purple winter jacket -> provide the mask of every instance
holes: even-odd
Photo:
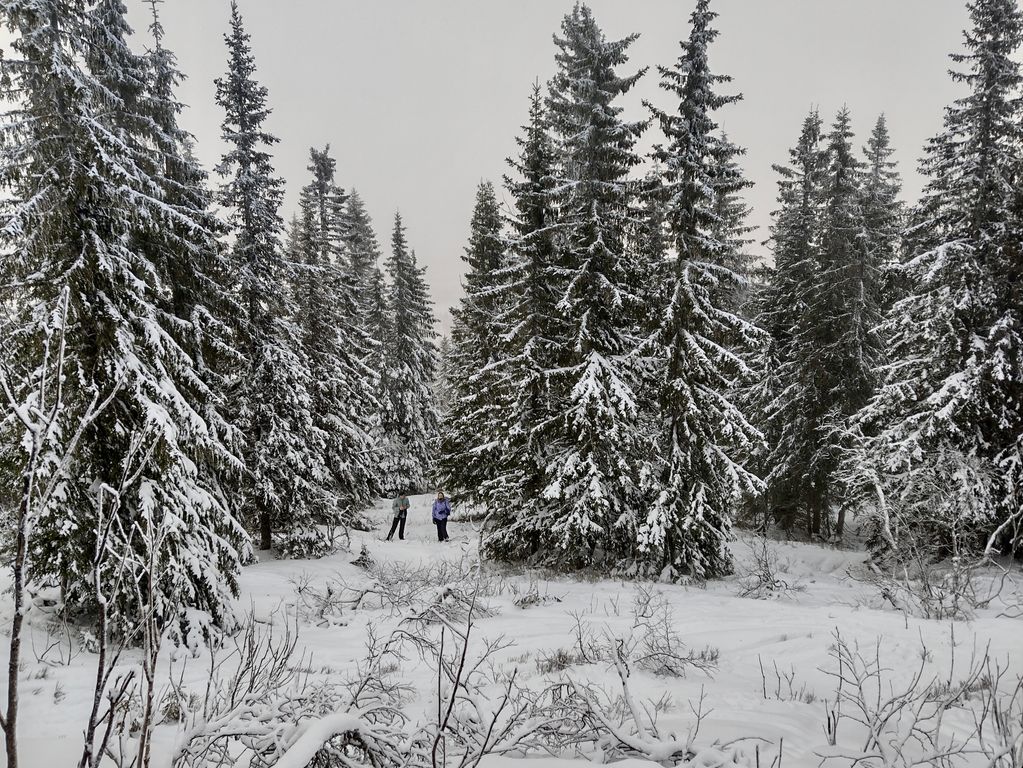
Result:
[[[434,500],[432,510],[432,517],[434,521],[442,521],[447,520],[451,512],[450,502],[446,499],[440,500],[441,499]]]

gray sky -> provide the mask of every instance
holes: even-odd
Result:
[[[294,209],[299,188],[305,183],[309,147],[331,144],[341,186],[359,189],[373,218],[382,246],[387,249],[394,210],[400,209],[421,262],[425,262],[442,326],[448,326],[448,307],[459,299],[463,251],[477,183],[486,177],[498,184],[526,113],[531,83],[553,75],[553,35],[572,0],[239,0],[263,83],[274,111],[267,128],[282,139],[275,152],[277,171],[288,181],[285,216]],[[818,105],[827,123],[844,103],[851,108],[860,145],[880,112],[887,114],[909,200],[915,198],[921,183],[914,169],[924,141],[939,130],[943,107],[961,93],[948,76],[948,52],[959,49],[967,18],[962,0],[718,0],[720,37],[710,53],[713,71],[732,75],[745,100],[718,115],[732,139],[749,150],[743,166],[756,185],[747,196],[762,240],[774,205],[775,177],[770,164],[785,161],[809,106]],[[213,79],[224,71],[228,0],[166,0],[162,7],[167,42],[188,77],[178,95],[189,107],[182,122],[197,137],[199,158],[211,168],[222,151]],[[631,51],[630,71],[649,64],[651,69],[624,101],[627,117],[642,118],[644,97],[669,107],[652,66],[674,62],[695,0],[589,0],[597,20],[609,39],[641,32]],[[148,7],[140,0],[126,0],[137,32],[145,33]],[[651,129],[642,144],[645,150],[657,137]]]

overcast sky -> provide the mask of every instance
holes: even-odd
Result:
[[[284,215],[290,216],[305,181],[309,147],[330,144],[338,165],[337,183],[361,191],[386,250],[395,209],[402,211],[411,243],[426,266],[441,323],[448,326],[448,307],[459,299],[463,251],[477,183],[483,178],[499,183],[520,125],[525,121],[531,84],[553,75],[554,34],[571,0],[239,0],[263,85],[267,86],[273,113],[267,128],[282,140],[275,151],[277,172],[288,181]],[[921,183],[914,170],[924,142],[939,129],[943,107],[961,93],[947,75],[949,52],[959,49],[967,19],[962,0],[717,0],[719,37],[710,54],[712,70],[733,76],[733,89],[746,99],[719,114],[732,139],[749,150],[743,165],[756,185],[748,195],[762,240],[774,206],[775,177],[770,164],[785,161],[809,107],[817,105],[828,122],[844,103],[852,110],[859,145],[881,112],[887,114],[909,200],[916,196]],[[229,14],[228,0],[167,0],[161,5],[167,40],[188,79],[178,94],[188,106],[182,122],[197,137],[199,158],[210,168],[222,152],[213,81],[225,68],[224,32]],[[674,62],[695,0],[590,0],[596,19],[609,39],[639,32],[626,73],[650,64],[651,70],[623,102],[631,119],[644,117],[643,98],[668,106],[651,65]],[[140,40],[148,23],[148,7],[140,0],[126,0]],[[649,130],[643,149],[657,138]]]

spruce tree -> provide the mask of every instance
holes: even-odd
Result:
[[[327,439],[314,423],[313,383],[298,331],[290,319],[293,314],[288,287],[293,274],[292,265],[284,259],[279,241],[283,224],[279,214],[284,182],[275,176],[269,150],[278,140],[262,128],[269,113],[266,89],[255,81],[255,61],[237,4],[232,1],[230,31],[224,35],[228,50],[228,73],[216,81],[218,103],[225,111],[221,137],[229,147],[216,171],[224,178],[218,201],[228,212],[233,241],[231,254],[237,269],[240,298],[244,313],[237,329],[247,365],[236,385],[237,418],[245,438],[243,449],[247,471],[243,499],[245,516],[249,525],[258,527],[261,549],[270,549],[274,530],[283,533],[286,552],[316,551],[320,538],[315,526],[320,511],[330,507],[329,471],[323,461]]]
[[[243,469],[241,457],[241,435],[232,420],[228,401],[232,379],[244,363],[234,331],[243,312],[234,289],[231,260],[220,240],[226,228],[215,212],[215,202],[207,174],[193,155],[194,138],[177,123],[183,107],[173,93],[184,77],[177,69],[175,54],[163,45],[164,32],[158,13],[158,0],[150,0],[152,20],[149,28],[154,44],[147,57],[152,79],[152,122],[155,129],[155,149],[156,175],[163,188],[164,198],[188,212],[187,219],[173,221],[158,232],[164,243],[153,238],[170,292],[164,299],[168,316],[189,319],[189,323],[174,322],[172,330],[193,361],[200,387],[207,387],[212,396],[204,398],[207,407],[201,416],[224,444],[230,447],[230,455],[202,456],[210,474],[219,478],[221,498],[237,520],[240,516],[236,489]],[[246,535],[240,541],[242,560],[249,560],[251,545]]]
[[[883,385],[859,418],[870,435],[858,460],[872,480],[874,497],[890,501],[875,506],[885,543],[892,546],[907,531],[923,532],[925,540],[950,542],[952,532],[1009,533],[1019,512],[1018,489],[1020,418],[1019,266],[1018,227],[1013,227],[1021,153],[1020,67],[1016,55],[1023,40],[1023,14],[1014,0],[976,0],[967,4],[973,28],[965,33],[965,52],[951,56],[960,69],[952,74],[969,92],[946,109],[943,131],[928,143],[921,169],[928,180],[922,200],[913,212],[905,244],[910,255],[901,270],[907,293],[892,306],[883,330],[892,361],[883,371]],[[938,476],[953,455],[959,465],[975,467],[977,476],[992,478],[994,495],[1003,500],[995,510],[977,506],[978,489],[959,482],[935,483],[920,491],[919,477]],[[899,506],[914,491],[918,503]],[[940,519],[932,510],[943,510],[948,519]]]
[[[3,61],[5,87],[14,107],[4,116],[4,249],[8,255],[3,299],[17,314],[4,344],[16,366],[37,344],[59,296],[68,300],[64,397],[69,413],[79,412],[95,399],[114,398],[83,437],[58,506],[43,511],[31,541],[31,578],[58,583],[71,610],[105,601],[110,621],[125,626],[141,611],[134,589],[139,587],[165,627],[196,630],[203,613],[222,624],[230,615],[244,535],[226,507],[214,468],[234,461],[216,415],[216,394],[198,359],[202,309],[199,296],[176,303],[169,262],[194,256],[197,280],[209,278],[217,259],[199,189],[177,196],[167,165],[187,162],[173,121],[169,87],[155,80],[150,61],[130,51],[124,6],[117,0],[94,3],[5,1],[1,11],[14,37],[14,56]],[[156,526],[168,533],[151,553]],[[112,573],[123,566],[130,575],[114,581]]]
[[[902,233],[905,224],[904,207],[901,201],[901,179],[893,159],[894,149],[891,145],[886,117],[882,115],[878,119],[863,150],[865,168],[862,183],[862,214],[869,251],[875,255],[882,268],[882,302],[885,310],[902,295],[905,286],[899,276],[898,266]]]
[[[831,510],[844,510],[849,501],[835,475],[840,461],[848,447],[847,432],[849,421],[868,401],[876,387],[876,369],[883,363],[882,340],[876,331],[883,314],[882,273],[886,256],[873,250],[879,241],[869,236],[863,208],[863,169],[853,150],[849,111],[844,108],[837,116],[829,138],[828,148],[830,163],[825,184],[821,244],[813,290],[807,297],[796,356],[814,397],[803,401],[815,421],[816,447],[810,462],[801,469],[811,480],[812,495],[805,499],[810,533],[829,535]],[[841,537],[844,517],[841,513],[834,534]]]
[[[386,345],[391,336],[393,321],[391,309],[388,303],[389,293],[384,274],[379,264],[375,264],[369,274],[369,279],[366,295],[367,303],[365,319],[366,330],[373,344],[368,364],[376,376],[376,398],[382,410],[386,407],[386,398],[383,391],[387,352]]]
[[[452,331],[451,384],[454,396],[451,410],[443,426],[441,444],[442,463],[440,467],[445,484],[457,495],[477,503],[483,501],[482,489],[498,468],[502,451],[507,394],[500,385],[497,365],[502,355],[501,321],[502,303],[498,285],[505,262],[505,245],[502,238],[502,219],[493,185],[486,180],[479,185],[470,226],[470,238],[463,257],[466,267],[463,285],[465,294],[458,307],[452,310]]]
[[[557,433],[557,410],[551,385],[552,378],[567,358],[569,329],[557,308],[563,279],[556,266],[556,216],[554,196],[556,157],[540,86],[534,84],[527,121],[518,140],[519,157],[507,160],[515,175],[505,177],[505,186],[515,203],[506,265],[495,280],[502,310],[498,325],[503,339],[497,368],[502,390],[511,396],[504,428],[505,445],[501,461],[486,484],[487,493],[503,494],[503,501],[490,506],[491,523],[485,545],[488,554],[507,560],[533,557],[540,549],[554,510],[543,495],[547,485],[547,471]]]
[[[640,161],[634,147],[643,123],[625,123],[616,100],[633,86],[644,71],[620,77],[614,69],[628,62],[627,51],[637,35],[618,41],[607,41],[588,7],[578,3],[562,22],[562,37],[555,37],[557,71],[551,82],[547,106],[558,155],[559,267],[563,272],[558,308],[571,328],[564,368],[552,384],[561,413],[550,438],[554,444],[544,496],[553,508],[548,534],[554,557],[568,565],[592,564],[594,557],[626,558],[633,553],[637,526],[636,509],[639,490],[638,458],[647,452],[634,390],[638,375],[638,319],[642,313],[636,261],[627,248],[627,234],[634,211],[633,186],[627,175]]]
[[[381,374],[383,363],[384,341],[387,335],[388,314],[383,274],[380,267],[380,249],[372,221],[358,192],[353,189],[348,193],[344,224],[344,251],[349,277],[355,296],[356,322],[362,333],[366,347],[363,363],[372,379],[367,386],[377,404],[375,412],[371,416],[369,427],[370,438],[374,449],[380,445],[382,439],[380,409],[383,398],[381,390]],[[373,459],[379,464],[379,454]]]
[[[674,67],[660,67],[661,86],[679,100],[677,111],[667,112],[651,107],[667,142],[653,151],[662,171],[658,193],[664,198],[663,215],[675,259],[669,275],[670,297],[655,339],[662,358],[661,419],[664,424],[654,501],[639,531],[639,542],[647,560],[661,575],[686,574],[702,579],[731,571],[728,543],[733,513],[742,497],[759,489],[760,481],[745,467],[744,460],[760,437],[737,404],[736,383],[748,372],[741,350],[757,345],[758,331],[736,313],[736,296],[744,284],[736,239],[743,225],[735,195],[750,185],[732,159],[741,152],[716,133],[715,111],[741,98],[717,94],[715,86],[729,82],[729,77],[711,74],[707,51],[716,36],[709,0],[700,0],[691,17],[691,32]]]
[[[434,398],[442,427],[448,422],[453,409],[455,394],[452,382],[454,381],[457,375],[454,357],[454,349],[449,335],[442,335],[438,344],[438,368],[434,386]],[[450,490],[452,486],[449,480],[444,483]]]
[[[409,250],[401,215],[396,213],[390,254],[386,264],[391,279],[386,299],[386,321],[381,374],[383,446],[381,452],[381,483],[387,494],[425,492],[428,488],[437,451],[438,417],[433,399],[433,385],[437,364],[435,321],[423,270],[418,266],[414,253]]]
[[[370,500],[376,488],[375,465],[377,461],[370,433],[378,406],[373,394],[376,375],[367,365],[372,343],[362,327],[358,291],[345,248],[348,221],[345,194],[334,183],[335,163],[328,149],[310,151],[312,181],[303,188],[300,202],[301,214],[295,249],[301,261],[297,283],[298,321],[313,383],[314,422],[327,441],[325,461],[332,474],[330,486],[335,500],[333,519],[353,523],[357,512]]]
[[[352,189],[347,196],[343,233],[346,257],[351,281],[358,298],[358,314],[364,321],[369,312],[370,301],[367,293],[374,279],[373,270],[379,266],[380,250],[370,217],[360,196],[356,190]]]
[[[711,237],[721,245],[721,263],[737,277],[727,285],[721,285],[715,293],[722,294],[723,305],[730,311],[748,318],[754,313],[749,300],[752,292],[751,275],[754,269],[754,257],[750,250],[755,238],[751,237],[756,228],[747,223],[752,208],[743,197],[743,190],[753,185],[745,177],[738,160],[746,151],[732,143],[725,132],[716,135],[709,166],[709,178],[714,181],[714,217],[710,227]]]
[[[813,420],[809,417],[813,383],[801,377],[799,365],[799,337],[805,322],[804,314],[815,287],[821,237],[823,193],[828,157],[823,141],[822,122],[816,110],[811,112],[804,121],[798,142],[790,152],[791,164],[773,166],[779,177],[779,208],[775,213],[771,232],[774,260],[768,283],[757,296],[758,323],[771,337],[763,359],[758,367],[761,379],[753,392],[754,406],[762,416],[758,425],[765,436],[766,446],[757,464],[767,485],[763,500],[765,519],[772,518],[786,528],[791,528],[803,513],[805,499],[810,497],[813,490],[803,468],[811,464],[815,448]]]

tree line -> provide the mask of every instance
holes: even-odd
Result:
[[[769,266],[754,258],[743,193],[752,184],[740,167],[743,150],[720,129],[717,114],[741,98],[709,63],[716,32],[711,0],[698,0],[676,63],[656,69],[667,107],[648,102],[645,120],[626,121],[619,99],[647,70],[627,70],[628,50],[636,35],[608,41],[587,5],[576,4],[555,38],[556,73],[545,90],[536,86],[504,187],[512,205],[504,211],[489,181],[479,187],[465,260],[465,297],[456,309],[444,367],[452,377],[441,437],[444,482],[487,513],[486,552],[493,557],[571,568],[600,564],[627,575],[701,579],[729,573],[731,527],[738,522],[762,531],[772,525],[829,540],[839,539],[854,518],[878,558],[926,547],[929,556],[1020,551],[1021,492],[1020,245],[1023,240],[1023,110],[1018,55],[1023,19],[1014,0],[973,0],[963,52],[951,56],[965,95],[946,109],[942,130],[926,145],[920,169],[928,184],[918,204],[906,206],[884,115],[859,148],[845,107],[827,124],[815,108],[805,119],[787,162],[776,166],[778,195],[768,242],[773,258]],[[635,150],[638,136],[654,131],[654,148],[645,158]]]
[[[709,63],[716,32],[711,0],[698,0],[676,61],[653,72],[627,69],[632,36],[608,41],[587,5],[575,4],[555,37],[556,73],[545,88],[536,83],[503,187],[512,205],[505,211],[489,182],[478,189],[466,256],[465,297],[453,311],[451,335],[440,358],[428,285],[399,214],[385,259],[360,195],[341,186],[329,147],[312,149],[298,209],[286,225],[266,120],[271,111],[237,4],[231,5],[225,74],[216,81],[225,152],[211,176],[198,163],[174,93],[181,78],[153,1],[147,50],[136,53],[122,0],[0,0],[14,43],[0,62],[6,110],[0,122],[3,386],[0,463],[5,552],[29,581],[56,587],[71,613],[112,605],[111,626],[131,624],[143,609],[186,635],[205,622],[229,626],[239,570],[261,548],[303,558],[331,550],[337,528],[361,524],[361,511],[378,495],[427,490],[438,471],[444,485],[486,513],[484,548],[489,557],[573,568],[599,565],[629,576],[702,579],[729,573],[731,527],[776,525],[826,539],[842,536],[850,518],[865,523],[875,554],[895,553],[912,541],[932,541],[944,551],[1018,548],[1021,406],[1019,332],[1023,151],[1018,53],[1023,21],[1013,0],[973,0],[964,51],[952,57],[965,95],[946,110],[942,131],[924,148],[924,197],[905,206],[885,118],[858,148],[847,108],[829,122],[811,111],[779,175],[768,266],[753,257],[741,147],[721,131],[717,115],[741,98]],[[640,77],[658,76],[665,97],[629,121],[619,101]],[[648,156],[636,148],[645,131],[657,136]]]

